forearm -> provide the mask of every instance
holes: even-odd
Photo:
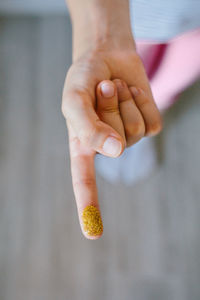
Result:
[[[134,48],[134,43],[132,35],[130,23],[129,8],[129,1],[127,0],[66,0],[69,8],[72,22],[73,30],[73,41],[74,57],[78,56],[85,51],[92,48],[92,49],[100,47],[101,48],[104,44],[109,45],[113,47],[118,47],[119,43],[125,47],[128,45],[132,45]]]

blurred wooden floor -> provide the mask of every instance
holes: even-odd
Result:
[[[162,162],[160,168],[148,179],[132,187],[126,187],[122,185],[111,185],[98,176],[99,192],[105,231],[103,237],[97,241],[88,241],[81,234],[71,185],[67,139],[65,123],[60,111],[62,89],[65,75],[71,60],[71,32],[69,18],[0,18],[0,300],[148,300],[200,300],[200,155],[200,83],[196,84],[182,95],[180,101],[165,117],[165,129],[157,140],[162,154]]]

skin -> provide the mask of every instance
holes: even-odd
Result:
[[[119,156],[127,146],[131,146],[145,136],[152,136],[160,132],[162,126],[160,114],[155,104],[143,64],[137,53],[130,25],[128,0],[67,0],[73,25],[73,62],[67,74],[63,91],[62,110],[68,128],[72,179],[73,186],[81,228],[85,237],[91,239],[98,239],[102,234],[98,236],[89,236],[84,231],[81,217],[84,208],[91,204],[100,210],[98,199],[94,165],[94,158],[96,153],[111,156],[103,150],[103,146],[108,137],[113,137],[121,144],[121,150],[115,156]],[[102,84],[107,84],[107,90],[114,88],[114,95],[109,98],[102,95],[101,88]]]

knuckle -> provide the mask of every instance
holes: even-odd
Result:
[[[67,118],[68,112],[68,104],[67,97],[63,97],[61,108],[61,111],[64,117]]]
[[[87,97],[86,97],[84,93],[78,90],[72,90],[74,91],[69,91],[63,95],[62,103],[61,108],[62,114],[66,117],[64,118],[70,117],[70,114],[78,109],[80,111],[84,111],[87,109],[88,105]]]
[[[150,102],[149,98],[145,97],[142,97],[144,98],[140,100],[138,104],[140,108],[141,109],[142,109],[146,106],[150,104]]]
[[[162,123],[162,121],[160,120],[158,120],[153,123],[147,126],[147,130],[146,131],[147,135],[152,135],[150,136],[156,135],[161,132],[162,128],[163,128]]]
[[[143,122],[137,121],[139,122],[135,122],[133,123],[127,124],[125,129],[127,138],[129,138],[135,136],[143,136],[145,131],[145,127]]]
[[[113,105],[108,105],[104,107],[100,109],[99,108],[99,113],[100,115],[109,114],[113,114],[113,116],[115,115],[116,117],[120,115],[120,114],[119,110],[117,106],[116,107]]]
[[[73,93],[68,91],[68,92],[63,93],[61,108],[62,113],[66,119],[68,117],[70,105],[71,100],[73,97]]]

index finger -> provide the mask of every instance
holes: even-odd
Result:
[[[95,173],[94,160],[95,152],[89,149],[82,145],[77,137],[73,134],[72,127],[69,131],[70,153],[72,181],[76,202],[81,229],[85,237],[89,239],[98,239],[102,235],[103,231],[103,227],[98,200],[98,196]]]

